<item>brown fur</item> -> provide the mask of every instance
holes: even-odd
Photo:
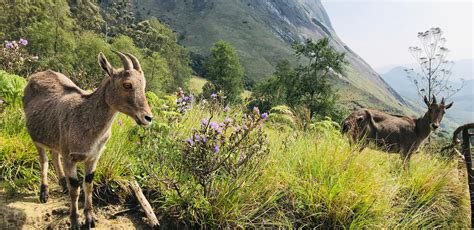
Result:
[[[75,186],[77,179],[76,163],[85,162],[85,175],[93,174],[102,149],[110,136],[113,119],[118,112],[122,112],[133,118],[139,125],[148,125],[151,121],[152,115],[145,96],[145,79],[139,63],[132,55],[117,52],[124,65],[125,69],[114,69],[101,52],[99,56],[99,63],[109,76],[105,79],[94,92],[89,93],[76,86],[72,81],[62,74],[50,70],[33,74],[29,77],[29,81],[24,91],[23,103],[26,120],[26,125],[29,133],[39,152],[42,171],[42,184],[41,201],[46,203],[47,197],[47,158],[44,149],[49,148],[52,152],[55,165],[60,177],[65,177],[62,173],[63,168],[67,177],[68,187],[71,198],[71,228],[78,228],[78,214],[77,201],[79,193],[79,188]],[[84,187],[86,194],[86,224],[94,225],[91,199],[92,183],[87,183]],[[58,162],[62,160],[62,165]]]
[[[405,163],[408,163],[412,153],[416,151],[426,138],[430,135],[432,131],[438,128],[446,110],[451,107],[453,103],[444,105],[444,98],[440,104],[436,103],[434,96],[431,104],[425,97],[425,102],[428,106],[428,110],[422,117],[415,119],[410,118],[405,116],[389,114],[378,110],[368,109],[361,109],[348,116],[343,123],[343,132],[349,135],[351,142],[359,142],[364,140],[362,148],[364,148],[369,142],[373,142],[380,148],[388,152],[396,153],[400,153]]]

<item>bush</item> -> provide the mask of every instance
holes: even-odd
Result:
[[[27,82],[25,79],[16,75],[10,74],[2,70],[0,70],[0,99],[4,100],[6,104],[13,106],[17,106],[21,104],[21,102],[23,94],[24,87],[26,86]]]

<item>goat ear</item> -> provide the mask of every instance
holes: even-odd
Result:
[[[451,106],[452,108],[452,106],[454,102],[449,103],[448,105],[446,105],[445,109],[449,109]]]
[[[114,70],[112,66],[108,61],[104,54],[101,52],[98,56],[98,60],[101,67],[111,78],[113,76]]]
[[[424,97],[424,101],[427,106],[429,107],[430,105],[430,103],[427,97],[426,98],[426,94]]]

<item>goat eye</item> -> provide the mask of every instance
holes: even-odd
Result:
[[[130,83],[123,83],[123,87],[126,89],[132,89],[132,84]]]

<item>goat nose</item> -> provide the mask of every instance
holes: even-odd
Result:
[[[147,115],[146,114],[144,118],[147,122],[151,122],[152,121],[152,117]]]
[[[439,128],[439,125],[437,124],[432,124],[432,127],[435,129]]]

